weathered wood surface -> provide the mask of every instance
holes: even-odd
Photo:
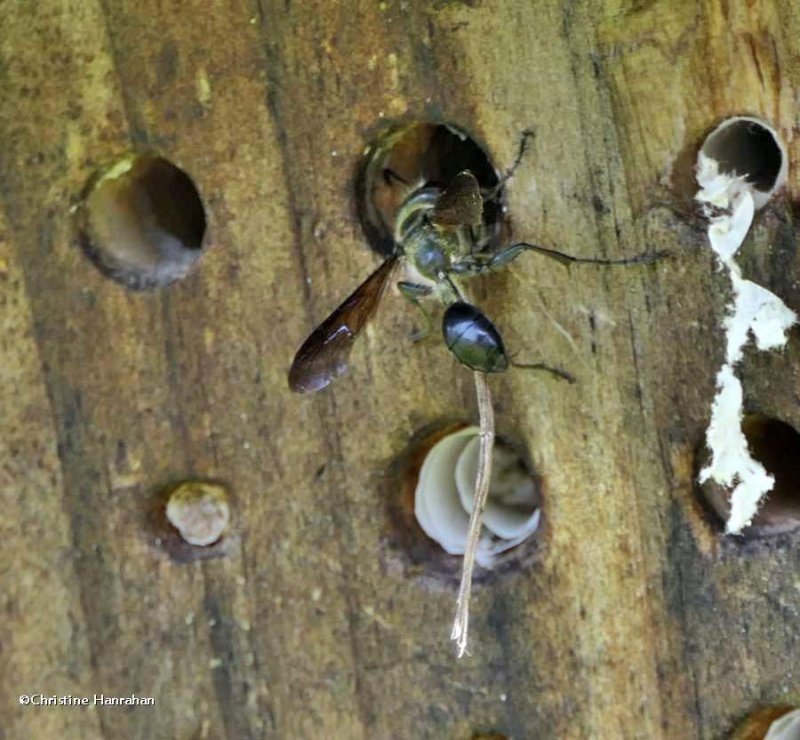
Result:
[[[726,279],[716,271],[692,204],[691,163],[704,132],[726,116],[746,112],[769,120],[786,140],[795,167],[800,18],[793,3],[554,1],[149,2],[1,0],[0,5],[0,378],[1,553],[0,736],[8,738],[465,738],[490,729],[518,738],[719,738],[760,703],[798,701],[800,586],[796,537],[761,546],[715,548],[691,504],[694,451],[701,443],[721,352]],[[547,487],[547,534],[540,562],[479,589],[473,607],[472,657],[456,663],[448,639],[455,590],[431,591],[386,561],[386,499],[395,489],[386,472],[418,428],[473,408],[471,374],[458,367],[435,338],[410,347],[411,309],[391,296],[355,352],[352,372],[327,393],[306,399],[287,392],[284,373],[301,338],[376,264],[354,216],[353,175],[379,120],[429,116],[454,121],[485,142],[500,168],[511,162],[522,129],[536,129],[532,149],[507,190],[515,235],[585,255],[623,256],[661,247],[673,255],[655,266],[628,269],[564,268],[532,256],[481,282],[475,293],[522,357],[557,363],[579,377],[576,387],[523,371],[492,379],[500,430],[525,440]],[[164,290],[134,294],[100,274],[77,248],[71,207],[92,174],[133,147],[158,151],[191,173],[206,200],[212,244],[190,277]],[[191,475],[224,480],[236,494],[236,547],[222,559],[175,564],[154,546],[143,511],[160,487]],[[800,187],[793,167],[787,191],[758,216],[744,269],[800,310],[794,202]],[[796,334],[786,354],[747,357],[748,406],[800,427]],[[21,708],[20,693],[154,696],[156,707]]]

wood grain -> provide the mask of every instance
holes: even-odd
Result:
[[[800,14],[791,3],[469,0],[141,2],[0,0],[0,496],[0,598],[6,623],[0,641],[0,738],[466,738],[495,731],[517,738],[720,738],[762,703],[797,704],[799,594],[797,537],[744,545],[720,541],[698,516],[692,480],[723,348],[720,328],[729,288],[713,262],[693,204],[692,162],[704,133],[727,116],[745,113],[768,119],[789,146],[790,184],[758,215],[743,261],[744,271],[800,310],[796,215]],[[546,486],[546,541],[538,563],[479,587],[472,603],[472,657],[457,663],[448,639],[456,591],[430,588],[387,549],[390,525],[384,500],[400,490],[388,472],[414,432],[431,422],[474,414],[470,373],[457,366],[436,336],[413,347],[407,338],[417,317],[397,296],[389,296],[353,353],[353,370],[326,393],[303,399],[287,392],[286,371],[299,343],[379,262],[367,249],[355,213],[353,180],[363,151],[384,122],[419,118],[453,121],[485,143],[501,170],[512,162],[523,129],[536,131],[529,153],[507,189],[514,236],[585,256],[621,257],[666,248],[672,256],[650,267],[563,266],[529,255],[475,285],[474,294],[523,362],[547,361],[577,376],[577,386],[521,370],[491,380],[499,432],[523,440]],[[100,274],[78,249],[73,208],[93,174],[132,149],[158,152],[193,175],[210,219],[209,247],[190,277],[161,291],[134,293]],[[226,556],[185,565],[170,560],[148,527],[148,508],[163,487],[190,476],[225,481],[235,496],[235,540]],[[800,427],[797,333],[784,354],[748,355],[743,367],[749,408]],[[156,707],[37,708],[16,703],[20,693],[154,696]]]

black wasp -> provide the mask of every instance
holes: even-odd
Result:
[[[446,346],[461,363],[474,370],[489,373],[504,372],[511,364],[500,333],[489,318],[478,308],[465,300],[458,285],[460,279],[492,271],[505,266],[524,251],[535,251],[565,263],[625,264],[654,260],[660,255],[648,255],[622,260],[576,258],[558,251],[523,242],[492,251],[484,217],[484,199],[478,180],[470,170],[463,170],[444,189],[428,184],[412,191],[400,205],[395,221],[394,248],[390,256],[312,332],[297,352],[288,375],[289,386],[294,392],[307,393],[320,390],[345,371],[353,342],[375,310],[399,262],[404,260],[410,279],[397,283],[401,294],[418,306],[423,298],[436,297],[447,306],[443,316],[442,329]],[[526,365],[549,370],[569,380],[571,376],[543,365]],[[492,190],[489,197],[495,198],[510,172]],[[526,144],[524,140],[517,163]]]

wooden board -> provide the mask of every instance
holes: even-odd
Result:
[[[787,189],[759,215],[743,261],[744,270],[800,310],[795,219],[800,17],[792,3],[440,0],[124,3],[105,0],[1,0],[0,5],[0,533],[0,601],[5,624],[0,641],[0,738],[467,738],[489,730],[517,738],[719,738],[760,704],[798,702],[800,587],[796,536],[758,546],[717,545],[693,504],[693,474],[722,357],[727,279],[715,267],[693,201],[692,163],[704,134],[723,118],[744,112],[770,121],[788,145],[791,169]],[[417,317],[397,296],[390,296],[354,353],[353,371],[326,394],[303,398],[288,393],[285,376],[294,351],[307,332],[377,264],[355,219],[354,178],[363,151],[383,121],[421,118],[455,122],[485,142],[500,170],[511,164],[523,129],[536,136],[507,193],[514,235],[581,255],[619,257],[665,248],[672,256],[648,268],[570,268],[530,255],[477,284],[474,294],[522,358],[559,365],[578,377],[575,387],[519,370],[493,379],[499,431],[523,441],[546,485],[546,536],[539,562],[478,589],[473,607],[472,657],[457,662],[448,639],[455,589],[430,589],[388,552],[387,499],[398,491],[389,470],[418,428],[474,412],[471,374],[456,365],[436,336],[413,347],[407,339]],[[99,273],[77,246],[73,208],[92,175],[133,148],[158,152],[192,174],[210,218],[210,246],[189,278],[159,291],[133,293]],[[144,512],[162,487],[190,476],[222,480],[235,494],[235,546],[221,559],[177,565],[157,545]],[[747,407],[800,427],[797,334],[785,353],[746,357]],[[20,707],[22,694],[154,696],[155,707]]]

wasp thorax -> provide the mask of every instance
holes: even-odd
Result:
[[[148,155],[128,155],[98,178],[88,193],[81,212],[83,245],[86,252],[105,274],[133,288],[149,288],[168,284],[185,276],[201,254],[206,230],[206,215],[198,190],[188,175],[163,157]]]
[[[441,274],[448,272],[452,263],[453,247],[446,235],[436,234],[434,228],[429,224],[424,224],[416,231],[411,233],[402,244],[403,251],[411,266],[423,277],[434,281],[438,279]]]

